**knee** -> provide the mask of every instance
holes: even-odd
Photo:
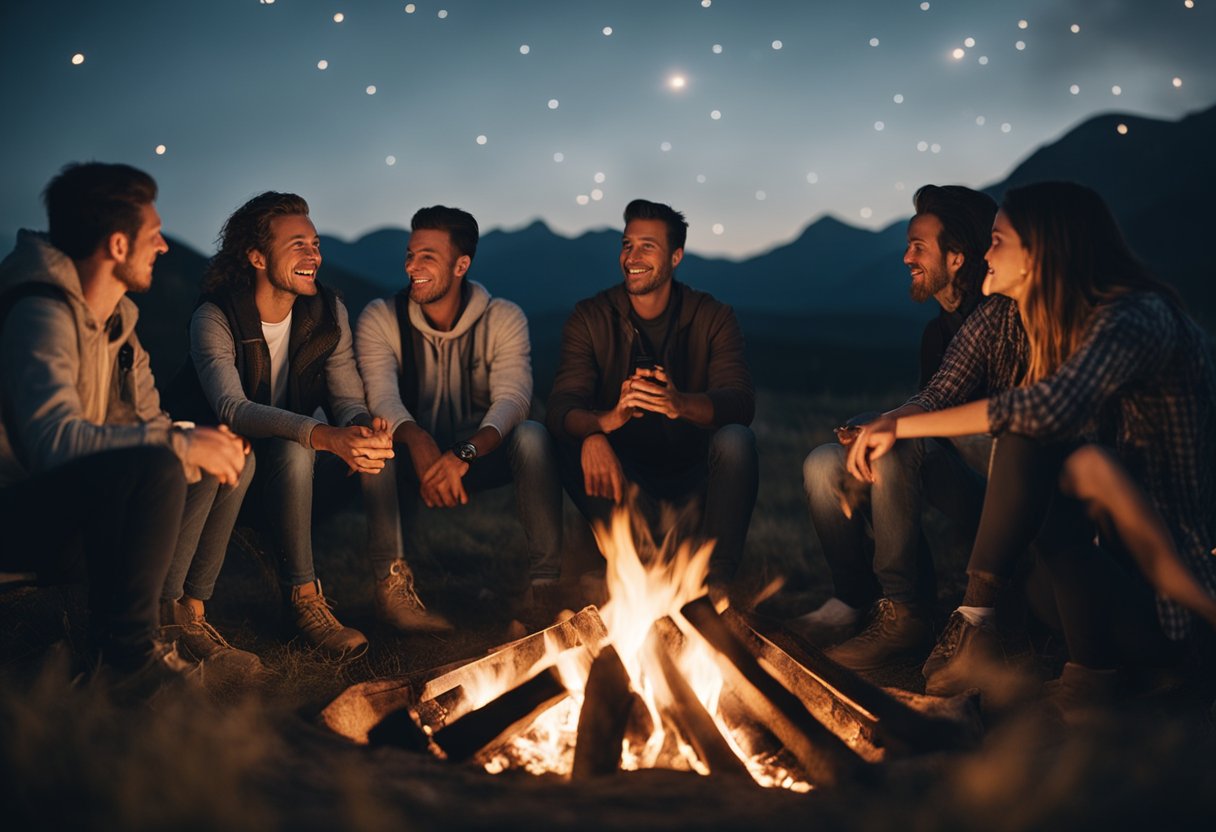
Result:
[[[817,447],[808,454],[803,463],[803,475],[804,487],[808,494],[825,492],[834,488],[843,476],[845,454],[843,446],[835,443],[828,443]]]
[[[873,467],[879,478],[880,482],[903,477],[920,468],[924,459],[924,441],[919,439],[903,439],[896,442],[890,452],[873,461]]]
[[[711,468],[741,469],[756,468],[758,458],[754,433],[744,425],[731,424],[718,429],[713,436],[710,443],[709,460]]]
[[[552,437],[545,426],[538,422],[531,420],[526,420],[515,427],[511,435],[511,443],[513,454],[525,462],[556,459],[556,447]]]
[[[311,480],[313,475],[316,452],[294,441],[274,437],[260,443],[261,466],[264,474],[279,477],[285,477],[292,481],[305,479]]]

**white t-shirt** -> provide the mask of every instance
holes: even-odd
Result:
[[[288,343],[291,329],[292,314],[290,311],[285,319],[278,323],[261,322],[264,337],[268,346],[271,360],[271,402],[274,407],[283,408],[285,404],[289,369]]]

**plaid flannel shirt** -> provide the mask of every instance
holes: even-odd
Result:
[[[1168,526],[1183,560],[1209,593],[1216,595],[1216,471],[1216,372],[1205,333],[1177,307],[1156,293],[1133,293],[1096,308],[1079,348],[1053,375],[1031,386],[1015,386],[1025,365],[1026,341],[1014,302],[986,303],[953,341],[940,370],[926,389],[909,401],[931,410],[963,403],[966,392],[984,382],[988,390],[991,433],[1013,432],[1050,441],[1086,438],[1112,445]],[[1166,635],[1175,641],[1188,635],[1192,616],[1176,603],[1158,599],[1159,619]]]

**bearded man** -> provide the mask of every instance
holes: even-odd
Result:
[[[873,412],[855,417],[836,430],[839,442],[816,447],[807,457],[802,471],[811,514],[834,585],[833,595],[821,607],[790,624],[820,646],[836,644],[827,655],[852,669],[868,670],[901,660],[923,659],[933,644],[931,621],[936,592],[932,555],[922,532],[921,517],[926,500],[944,511],[968,542],[974,535],[983,498],[984,478],[976,469],[986,471],[988,442],[932,439],[901,440],[879,463],[876,482],[863,485],[845,470],[848,448],[861,426],[879,414]],[[914,195],[915,214],[909,222],[903,263],[910,269],[912,299],[919,303],[934,297],[941,310],[924,328],[920,351],[920,383],[923,388],[939,369],[948,344],[983,298],[979,288],[988,268],[984,259],[997,206],[991,197],[964,187],[925,185]],[[906,404],[887,415],[905,415],[922,410],[916,404]]]
[[[564,485],[576,505],[589,520],[606,521],[632,483],[646,503],[699,504],[699,534],[716,542],[709,568],[710,592],[724,595],[738,570],[758,488],[758,457],[750,425],[755,409],[754,390],[744,355],[742,332],[730,307],[673,279],[682,258],[688,225],[682,214],[663,204],[638,199],[627,205],[619,260],[623,282],[577,304],[563,331],[559,367],[548,403],[547,424],[562,448]]]

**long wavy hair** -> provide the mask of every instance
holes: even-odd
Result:
[[[1024,384],[1030,385],[1054,373],[1077,348],[1083,338],[1095,307],[1133,291],[1158,292],[1177,304],[1177,296],[1171,288],[1156,280],[1130,249],[1114,217],[1101,197],[1090,188],[1072,182],[1043,182],[1008,190],[1001,207],[1032,258],[1029,280],[1021,311],[1029,343],[1029,359]]]
[[[208,263],[202,282],[202,292],[208,293],[224,289],[243,290],[253,287],[256,272],[248,258],[249,252],[255,250],[267,253],[271,243],[271,223],[277,216],[309,216],[309,205],[303,198],[295,194],[267,191],[252,198],[234,212],[226,221],[217,239],[218,250]]]

